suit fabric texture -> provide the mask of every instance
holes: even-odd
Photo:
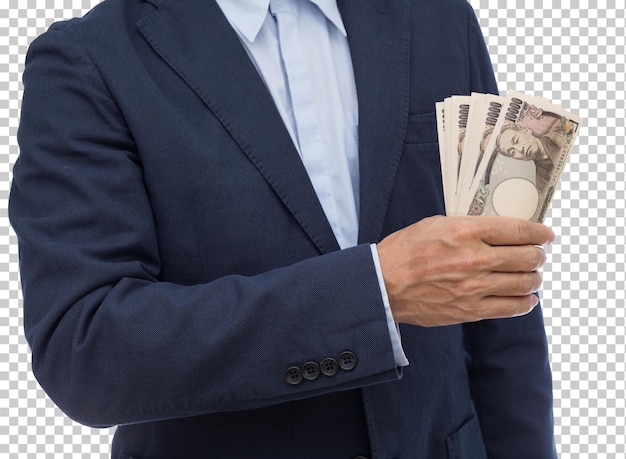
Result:
[[[348,34],[359,100],[360,201],[359,246],[340,251],[298,155],[265,86],[218,6],[212,0],[106,0],[82,18],[55,24],[30,46],[24,76],[24,96],[19,139],[22,152],[15,166],[9,214],[19,239],[26,336],[33,352],[33,372],[50,397],[70,418],[94,427],[118,425],[112,449],[115,458],[337,458],[416,459],[553,458],[551,375],[540,307],[525,317],[435,328],[401,326],[402,343],[411,365],[396,368],[369,244],[426,217],[444,213],[433,103],[450,95],[498,91],[485,45],[471,6],[462,0],[338,0]],[[315,374],[315,366],[348,355],[354,366]]]

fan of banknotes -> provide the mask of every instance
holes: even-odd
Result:
[[[436,104],[438,137],[445,203],[447,215],[499,215],[516,217],[538,222],[543,221],[582,122],[581,118],[542,97],[529,96],[518,92],[509,92],[506,97],[487,94],[474,93],[470,96],[452,96]]]

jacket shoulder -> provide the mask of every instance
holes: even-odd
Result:
[[[143,0],[104,0],[90,10],[83,16],[65,20],[53,23],[45,34],[52,31],[64,32],[79,41],[87,43],[102,44],[113,41],[121,35],[128,35],[128,30],[134,27],[135,23],[138,19],[155,9],[155,5]]]

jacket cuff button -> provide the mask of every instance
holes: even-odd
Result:
[[[303,365],[302,371],[302,377],[307,380],[311,381],[317,379],[320,374],[320,369],[317,363],[313,362],[308,362]]]
[[[299,367],[293,366],[288,368],[285,374],[284,378],[287,383],[292,385],[296,385],[303,381],[303,377],[302,372]]]
[[[324,358],[320,363],[320,369],[322,373],[326,376],[334,376],[338,372],[339,366],[336,360],[332,358]]]
[[[357,359],[355,354],[349,351],[344,351],[346,352],[341,353],[338,358],[338,362],[339,366],[342,370],[347,371],[351,370],[355,367],[357,363]]]

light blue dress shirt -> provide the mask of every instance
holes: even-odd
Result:
[[[305,167],[326,216],[341,248],[352,247],[358,243],[359,199],[358,117],[358,106],[354,76],[346,32],[335,0],[216,0],[228,20],[237,33],[245,49],[271,94],[279,112]],[[388,325],[396,362],[400,366],[409,365],[402,349],[399,333],[392,317],[375,244],[371,248],[388,321]]]

